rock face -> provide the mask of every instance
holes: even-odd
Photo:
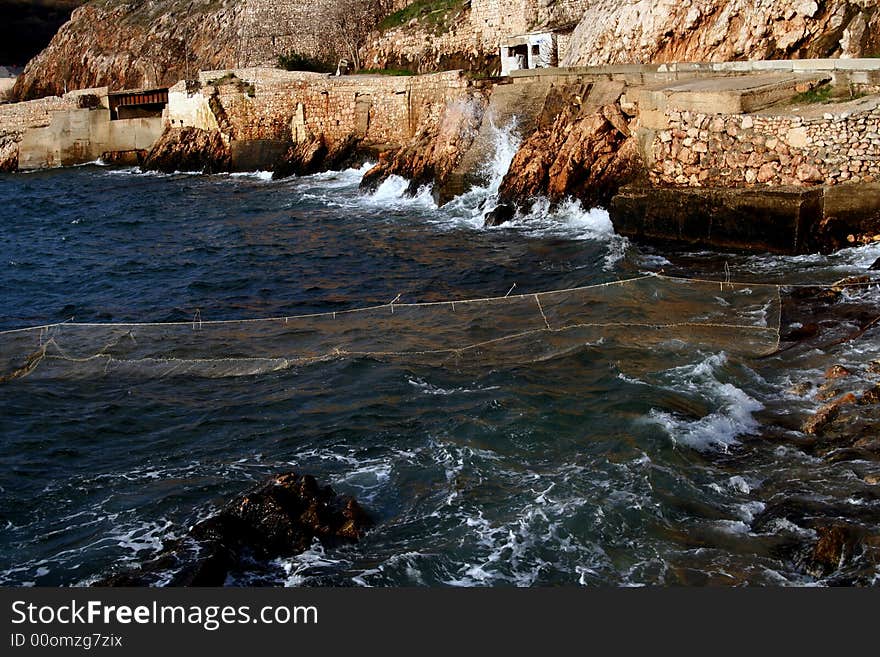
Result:
[[[359,149],[361,140],[354,135],[350,135],[341,141],[328,147],[323,136],[319,135],[312,139],[290,146],[286,153],[273,167],[273,179],[280,179],[296,175],[309,175],[325,171],[338,171],[356,165],[366,157],[366,153]]]
[[[233,500],[216,515],[195,525],[189,532],[187,539],[172,542],[161,554],[137,570],[116,574],[99,582],[97,586],[136,586],[153,585],[163,579],[173,586],[222,586],[230,572],[243,569],[248,561],[262,561],[295,555],[309,548],[317,538],[326,548],[357,541],[372,524],[370,518],[353,498],[338,495],[328,486],[321,487],[312,476],[287,473],[272,478],[269,482]]]
[[[237,8],[232,0],[196,0],[189,13],[185,3],[175,0],[134,5],[112,0],[108,2],[92,2],[74,11],[70,21],[62,26],[47,48],[29,63],[13,89],[13,96],[20,100],[49,95],[60,95],[70,89],[106,86],[116,89],[169,85],[202,68],[215,69],[234,62],[235,48],[240,42],[236,33]]]
[[[465,98],[457,99],[446,104],[439,120],[429,114],[424,117],[410,142],[398,150],[382,153],[378,163],[362,178],[361,189],[374,190],[392,174],[409,179],[408,193],[415,194],[422,186],[432,184],[437,188],[442,186],[473,142],[481,124],[487,103],[487,98],[484,92],[475,87]]]
[[[228,146],[219,132],[190,128],[174,128],[168,127],[144,159],[142,166],[143,170],[155,170],[167,173],[179,171],[200,171],[206,173],[226,172],[230,170],[230,152]]]
[[[545,28],[558,31],[560,65],[576,66],[624,63],[711,61],[820,57],[849,57],[870,56],[880,53],[880,13],[872,0],[688,0],[567,0],[561,3],[544,0],[471,0],[439,16],[425,15],[372,36],[363,59],[375,67],[399,65],[426,73],[458,61],[473,70],[490,71],[499,69],[498,45],[504,38]]]
[[[156,0],[146,2],[123,0],[92,0],[72,13],[71,20],[62,26],[47,48],[30,62],[16,83],[12,97],[22,100],[49,95],[59,95],[67,90],[103,86],[119,89],[172,85],[180,79],[194,78],[197,71],[263,65],[275,66],[279,56],[294,53],[307,59],[334,62],[337,56],[350,56],[348,50],[356,47],[379,18],[392,8],[383,0],[349,0],[345,3],[322,0]]]
[[[580,104],[577,99],[586,96],[579,88],[567,87],[552,90],[539,117],[537,130],[524,141],[513,160],[499,188],[499,203],[529,207],[535,197],[544,196],[554,204],[568,197],[579,199],[586,207],[607,206],[620,187],[640,175],[642,166],[635,140],[632,136],[629,123],[616,103],[604,105],[597,110]]]
[[[453,4],[443,13],[425,10],[417,18],[370,33],[379,18],[406,5],[405,0],[353,0],[346,2],[291,0],[161,0],[133,3],[123,0],[94,0],[76,10],[42,53],[33,59],[17,82],[13,96],[19,100],[60,93],[70,89],[109,85],[115,89],[168,85],[202,70],[275,64],[279,55],[293,53],[332,62],[335,55],[363,61],[368,68],[405,67],[421,73],[459,67],[488,73],[499,68],[498,44],[502,38],[547,26],[560,29],[560,64],[568,66],[615,63],[880,55],[880,12],[870,0],[798,0],[694,0],[684,3],[667,0],[569,0],[557,3],[540,0],[477,0]]]
[[[876,3],[857,0],[827,0],[823,2],[808,0],[694,0],[685,4],[674,0],[595,0],[583,3],[588,6],[573,33],[568,53],[563,57],[563,65],[574,66],[606,63],[688,61],[724,61],[746,59],[770,59],[848,56],[853,57],[876,54],[879,45],[877,28],[880,22]]]
[[[5,173],[18,171],[18,149],[19,135],[15,134],[0,134],[0,172]]]

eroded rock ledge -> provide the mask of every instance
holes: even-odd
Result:
[[[338,495],[328,486],[320,486],[313,476],[288,473],[274,477],[266,483],[232,500],[220,512],[190,528],[185,538],[169,542],[160,554],[136,569],[115,574],[97,582],[94,586],[223,586],[230,574],[248,569],[250,563],[292,556],[307,550],[316,539],[327,548],[358,541],[372,525],[372,521],[354,498]]]
[[[499,188],[499,203],[529,209],[537,197],[544,197],[555,203],[570,198],[580,200],[585,207],[607,207],[621,186],[642,175],[643,167],[630,124],[636,121],[625,116],[617,101],[594,108],[586,101],[589,90],[580,85],[571,85],[560,88],[553,88],[549,94],[537,122],[537,129],[524,140]]]
[[[178,128],[168,127],[158,141],[147,154],[142,165],[143,170],[153,170],[169,173],[181,171],[201,171],[207,173],[229,172],[230,164],[230,149],[219,131],[212,131],[189,127]]]

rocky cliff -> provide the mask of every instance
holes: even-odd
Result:
[[[13,95],[21,100],[51,95],[60,95],[70,89],[104,86],[118,89],[168,85],[201,68],[220,68],[234,62],[239,41],[237,23],[241,8],[235,0],[193,0],[192,4],[180,0],[133,2],[114,0],[96,0],[74,11],[70,21],[62,26],[47,48],[29,63],[13,89]]]
[[[18,100],[62,93],[69,89],[108,85],[114,89],[171,84],[199,70],[275,64],[281,54],[292,54],[327,63],[341,56],[373,68],[408,68],[422,73],[457,67],[492,73],[499,69],[498,44],[507,36],[544,28],[559,34],[559,63],[570,66],[611,63],[814,57],[850,57],[880,54],[880,11],[876,0],[514,0],[418,0],[405,6],[404,0],[93,0],[76,11],[43,52],[32,60],[13,91]]]
[[[880,12],[874,0],[630,0],[595,0],[584,4],[589,6],[574,31],[562,64],[572,66],[617,62],[720,61],[751,59],[854,57],[877,54],[880,49]]]
[[[186,0],[92,0],[72,13],[71,20],[62,26],[47,48],[29,63],[13,90],[14,98],[21,100],[63,93],[70,89],[104,86],[116,89],[171,85],[181,79],[194,77],[198,71],[247,66],[276,65],[280,55],[296,55],[301,61],[334,64],[337,57],[354,58],[362,42],[381,16],[395,9],[395,0]]]
[[[364,59],[373,66],[407,66],[422,73],[457,62],[490,72],[499,70],[498,49],[501,38],[544,29],[558,34],[560,64],[565,66],[682,61],[715,61],[745,59],[872,56],[880,53],[880,10],[875,0],[512,0],[503,4],[493,0],[471,0],[470,4],[439,0],[413,4],[425,6],[421,12],[412,11],[409,20],[396,25],[385,22],[382,31],[372,35]]]

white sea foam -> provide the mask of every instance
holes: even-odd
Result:
[[[671,370],[672,388],[691,394],[698,394],[717,409],[703,417],[695,420],[664,411],[653,409],[649,414],[649,419],[662,427],[674,442],[700,450],[718,449],[724,451],[738,442],[738,436],[755,432],[759,424],[753,414],[764,408],[763,404],[733,384],[719,380],[717,371],[727,363],[726,355],[722,353],[712,355],[697,363]]]
[[[274,560],[273,565],[281,568],[285,574],[283,585],[287,587],[299,587],[307,584],[310,579],[324,570],[337,568],[345,560],[329,558],[319,540],[315,537],[309,549],[291,558]]]
[[[272,181],[272,171],[258,170],[257,171],[243,172],[235,172],[230,174],[230,177],[234,178],[253,179],[264,181]]]
[[[447,396],[457,394],[467,394],[485,391],[498,390],[499,386],[491,386],[483,388],[479,387],[475,388],[468,388],[460,387],[448,389],[436,386],[419,378],[408,378],[407,382],[418,389],[424,394],[431,395]]]

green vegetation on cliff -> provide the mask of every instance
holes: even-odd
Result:
[[[417,0],[402,9],[387,16],[379,24],[379,29],[383,31],[404,25],[416,18],[420,23],[425,23],[438,25],[446,22],[447,17],[451,14],[456,14],[467,5],[466,0]]]

